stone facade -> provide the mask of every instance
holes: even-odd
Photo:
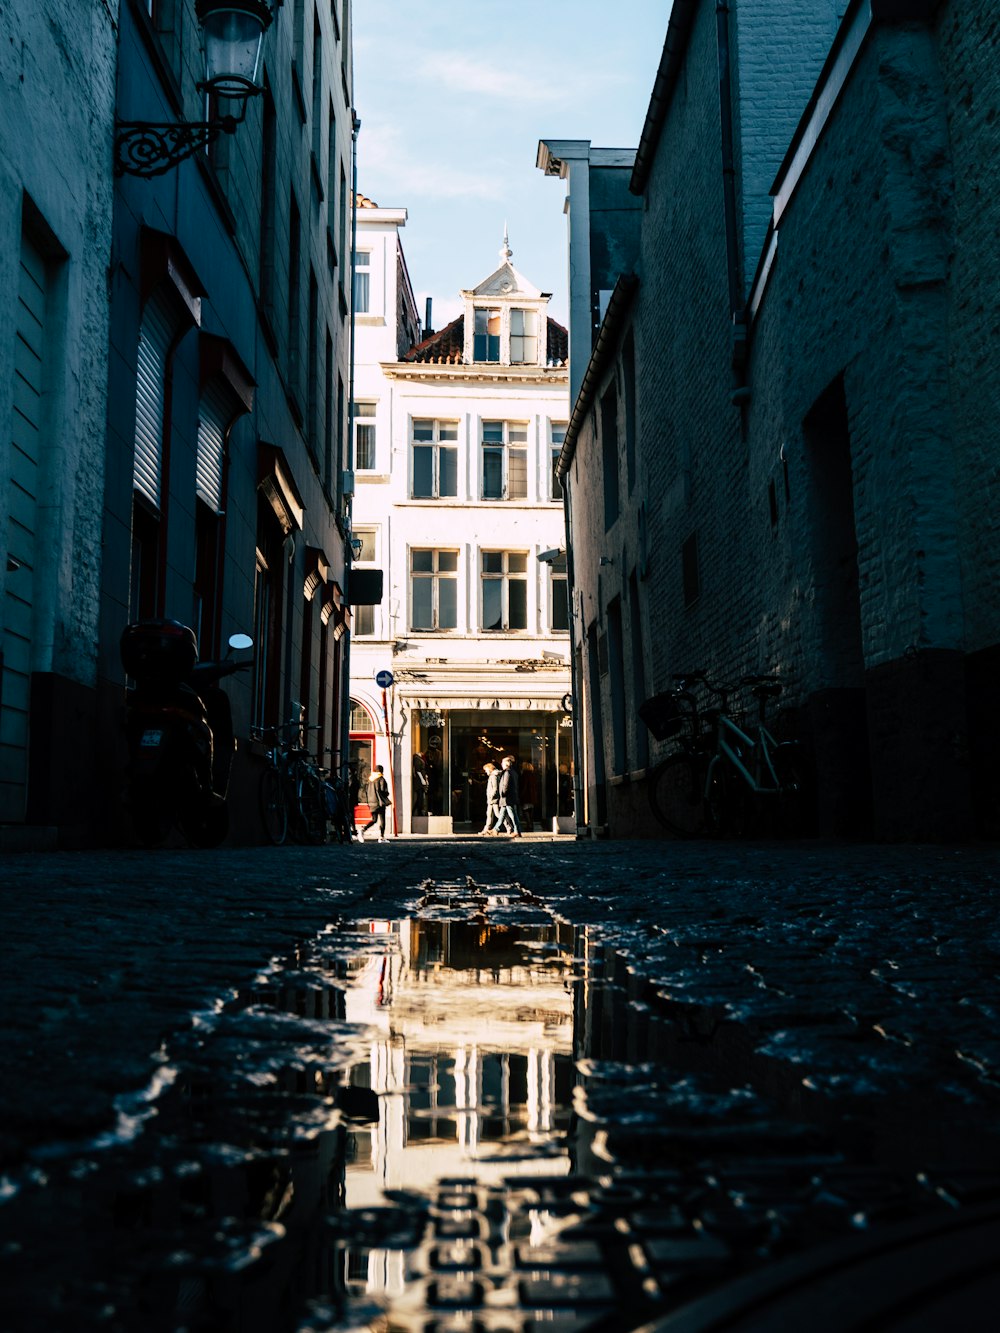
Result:
[[[120,787],[123,676],[117,640],[127,621],[163,614],[196,626],[203,658],[218,655],[234,631],[254,636],[254,671],[228,678],[237,742],[230,803],[235,841],[261,838],[256,791],[263,750],[250,733],[301,715],[313,753],[338,764],[346,715],[346,553],[349,501],[344,489],[350,386],[352,143],[350,5],[277,6],[263,43],[264,94],[249,100],[245,121],[166,173],[149,180],[127,174],[118,178],[110,284],[112,318],[98,715],[107,744],[102,753],[105,837],[126,836],[113,797]],[[193,2],[149,6],[129,0],[122,7],[118,85],[118,115],[125,121],[204,118],[199,30]],[[140,467],[140,456],[159,447],[159,459]]]
[[[118,639],[131,619],[166,616],[195,627],[203,659],[221,654],[231,633],[248,630],[256,640],[254,672],[228,680],[238,743],[232,791],[233,839],[252,842],[261,836],[256,787],[263,752],[250,733],[294,716],[306,723],[311,750],[338,765],[346,747],[349,617],[345,597],[351,490],[346,469],[351,387],[350,340],[354,140],[350,0],[274,6],[263,42],[261,92],[242,104],[206,93],[204,37],[194,0],[128,0],[100,5],[81,27],[77,6],[49,0],[22,16],[1,5],[0,171],[6,203],[0,210],[0,291],[10,336],[0,342],[0,535],[3,644],[0,648],[0,827],[6,840],[120,841],[131,835],[120,805],[125,763],[124,686]],[[161,173],[144,174],[125,146],[133,129],[219,122],[234,115],[237,123]]]
[[[36,839],[83,822],[78,795],[91,785],[94,745],[93,695],[96,683],[108,330],[106,277],[112,226],[111,152],[115,106],[117,0],[95,7],[85,23],[71,0],[51,0],[43,5],[0,4],[0,307],[4,332],[0,340],[0,825],[0,841],[17,842],[31,828]]]
[[[651,828],[642,792],[645,769],[671,747],[646,740],[636,715],[641,699],[669,687],[675,672],[699,668],[724,681],[770,671],[784,682],[784,726],[802,739],[814,762],[818,832],[895,838],[950,837],[997,829],[997,793],[987,780],[998,715],[990,684],[998,641],[991,514],[996,488],[989,422],[995,391],[995,272],[986,238],[996,226],[996,200],[988,188],[996,140],[998,24],[984,3],[849,5],[834,37],[832,7],[818,1],[760,31],[761,6],[735,3],[725,24],[708,4],[678,3],[631,181],[645,205],[636,288],[623,281],[604,321],[571,421],[566,454],[575,586],[574,635],[581,658],[591,826],[618,833]]]

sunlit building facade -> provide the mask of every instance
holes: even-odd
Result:
[[[572,747],[568,713],[570,678],[562,493],[554,469],[566,428],[568,404],[566,330],[547,317],[548,297],[515,269],[505,235],[500,266],[476,287],[461,291],[463,314],[442,329],[404,347],[404,334],[415,307],[398,236],[405,212],[364,206],[358,208],[358,270],[362,275],[356,335],[353,535],[356,567],[384,570],[384,598],[379,606],[354,608],[351,666],[352,754],[362,773],[379,761],[392,777],[397,831],[436,834],[481,828],[485,813],[484,763],[514,753],[521,767],[521,800],[535,829],[571,828]]]

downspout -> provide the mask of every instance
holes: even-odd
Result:
[[[357,216],[357,142],[361,124],[359,116],[352,110],[351,185],[351,240],[349,297],[351,306],[348,390],[348,428],[346,442],[346,460],[343,456],[337,461],[342,470],[346,461],[353,465],[353,428],[355,413],[354,383],[355,379],[355,314],[353,300],[356,264]],[[349,789],[350,703],[350,661],[353,630],[349,630],[344,638],[345,648],[341,677],[342,687],[340,736],[340,775],[346,789]],[[353,549],[351,545],[351,498],[345,497],[345,561],[347,572],[346,600],[350,607],[350,585],[353,561]]]
[[[580,723],[583,715],[578,667],[579,655],[576,640],[575,592],[573,550],[570,538],[570,504],[569,475],[567,470],[563,482],[563,497],[567,561],[567,604],[571,629],[570,642],[571,689],[573,698],[572,733],[574,768],[574,813],[578,838],[582,829],[587,826],[585,795],[587,789],[584,778],[583,750]],[[558,810],[558,783],[557,779],[557,814]]]
[[[732,76],[729,25],[730,7],[726,0],[718,0],[716,5],[724,214],[729,299],[732,328],[732,365],[737,374],[737,388],[745,384],[747,321],[740,268],[739,236],[736,191],[736,176],[732,98]]]

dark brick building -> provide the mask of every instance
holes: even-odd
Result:
[[[575,383],[582,382],[563,453],[573,553],[573,621],[590,825],[619,833],[650,828],[643,789],[647,768],[669,749],[650,740],[636,714],[641,700],[670,686],[673,672],[699,667],[727,681],[752,672],[775,672],[785,685],[786,726],[804,741],[816,774],[815,828],[825,834],[941,839],[997,830],[997,793],[989,759],[999,729],[992,685],[1000,636],[996,543],[997,269],[990,242],[1000,223],[996,188],[999,20],[986,0],[928,3],[862,0],[842,5],[677,0],[629,184],[644,206],[637,257],[621,278],[590,346],[570,340]]]

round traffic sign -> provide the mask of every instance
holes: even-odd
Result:
[[[383,669],[375,673],[375,682],[377,686],[383,689],[389,688],[393,684],[394,678],[390,671]]]

